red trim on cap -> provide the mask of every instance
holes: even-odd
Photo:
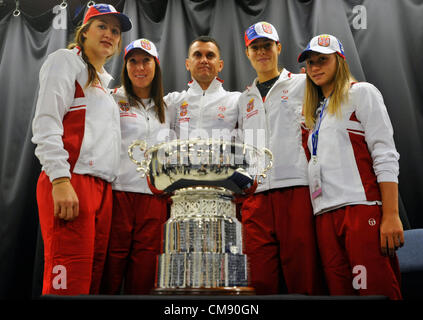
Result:
[[[341,53],[337,51],[335,52],[344,59],[345,59],[345,56]]]

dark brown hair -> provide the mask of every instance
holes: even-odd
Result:
[[[221,56],[221,51],[220,47],[215,39],[209,36],[207,36],[203,35],[198,37],[191,42],[188,49],[188,56],[189,58],[190,50],[192,46],[195,42],[205,42],[203,43],[211,42],[217,47],[220,58]]]
[[[163,99],[164,91],[162,81],[162,75],[160,66],[156,59],[154,59],[155,63],[155,75],[152,81],[150,96],[153,100],[155,104],[155,110],[161,124],[165,122],[165,112],[166,104]],[[132,53],[129,53],[125,58],[124,63],[121,74],[121,81],[127,95],[130,104],[134,105],[136,100],[137,101],[141,102],[141,99],[134,92],[132,83],[129,77],[127,69],[127,62]]]

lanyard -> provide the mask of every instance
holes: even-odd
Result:
[[[326,98],[323,105],[317,122],[316,123],[315,129],[312,134],[312,155],[314,158],[314,160],[317,156],[317,153],[318,137],[321,124],[324,115],[323,115],[328,102],[328,98]]]

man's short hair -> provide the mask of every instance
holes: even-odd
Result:
[[[219,56],[221,56],[221,50],[219,45],[215,39],[209,36],[203,35],[202,35],[193,40],[190,44],[188,50],[188,56],[189,58],[190,50],[192,46],[195,42],[212,42],[216,46],[218,50]]]

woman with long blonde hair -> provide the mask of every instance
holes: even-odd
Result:
[[[398,210],[398,191],[399,155],[396,150],[393,138],[393,129],[381,94],[375,86],[366,82],[356,82],[350,73],[341,42],[335,36],[323,34],[313,38],[298,58],[299,62],[306,61],[307,82],[304,100],[304,112],[306,125],[310,130],[308,145],[311,155],[308,167],[311,199],[316,220],[316,228],[320,253],[330,294],[335,295],[384,295],[392,299],[401,299],[399,266],[395,251],[404,244],[403,229]]]
[[[83,25],[77,30],[74,43],[67,49],[60,49],[48,56],[40,71],[40,86],[33,126],[33,141],[36,145],[35,153],[43,167],[37,184],[37,198],[42,235],[44,243],[44,267],[43,294],[72,295],[98,293],[110,230],[112,207],[112,194],[111,183],[116,177],[119,165],[120,139],[119,113],[114,100],[106,89],[111,77],[103,67],[107,59],[119,51],[122,32],[130,29],[132,25],[128,17],[107,4],[97,4],[90,7],[84,17]]]

